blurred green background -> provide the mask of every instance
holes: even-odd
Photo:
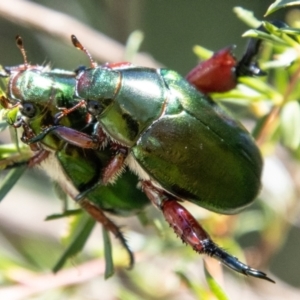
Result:
[[[37,285],[53,280],[45,277],[60,255],[64,248],[59,239],[65,225],[64,221],[42,222],[45,216],[60,210],[60,204],[55,195],[50,181],[37,170],[27,172],[15,188],[0,205],[0,261],[0,295],[9,299],[201,299],[174,271],[181,270],[196,286],[195,290],[208,289],[203,276],[202,258],[183,245],[175,237],[163,222],[162,237],[151,227],[144,228],[133,218],[116,220],[119,224],[126,225],[130,244],[137,254],[137,264],[132,272],[120,271],[111,279],[104,281],[101,271],[104,267],[97,261],[94,268],[87,266],[86,270],[91,278],[77,282],[65,283],[68,274],[61,271],[61,285],[57,283],[28,295],[21,288],[23,282],[32,275],[36,276],[29,283]],[[195,66],[197,59],[191,48],[197,44],[215,51],[226,46],[234,44],[238,47],[235,52],[238,57],[243,53],[247,41],[240,36],[249,28],[234,15],[233,7],[241,6],[253,12],[258,19],[262,19],[268,7],[274,1],[248,0],[115,0],[63,1],[57,0],[31,1],[76,19],[81,22],[123,44],[134,30],[141,30],[145,36],[140,50],[149,54],[159,63],[184,75]],[[289,224],[288,220],[277,222],[275,213],[268,211],[269,215],[264,216],[263,204],[255,204],[248,212],[236,217],[225,217],[207,213],[198,208],[190,207],[196,217],[204,219],[204,226],[227,245],[231,252],[245,260],[239,249],[233,250],[238,244],[231,244],[228,232],[234,231],[239,243],[243,247],[253,247],[259,238],[260,218],[270,218],[273,230],[282,225],[286,230],[278,229],[279,236],[275,238],[274,254],[269,252],[265,261],[255,250],[248,258],[249,262],[256,267],[261,264],[266,268],[269,263],[272,275],[278,283],[274,286],[266,282],[237,277],[229,272],[220,275],[225,290],[231,299],[297,299],[300,286],[300,244],[299,217],[293,216],[293,224]],[[13,38],[18,34],[23,37],[29,61],[34,64],[50,63],[52,67],[73,70],[79,65],[88,64],[86,57],[74,48],[69,41],[52,34],[47,28],[54,26],[56,20],[19,9],[17,1],[7,1],[0,2],[0,39],[1,51],[0,64],[6,66],[22,64],[23,60]],[[87,250],[80,256],[71,261],[69,267],[75,264],[75,274],[69,276],[76,279],[76,268],[84,274],[77,266],[89,259],[95,259],[102,255],[102,240],[98,229],[87,246]],[[287,180],[287,186],[291,183],[290,174],[286,174],[280,163],[272,158],[269,162],[274,168],[273,175],[278,173],[279,180]],[[27,18],[40,22],[40,26],[16,19],[1,8],[7,5]],[[285,9],[266,18],[284,20],[291,10]],[[85,39],[67,25],[60,28],[65,35],[76,34],[81,41]],[[9,142],[8,133],[0,133],[1,142]],[[32,270],[33,274],[23,273],[15,266],[19,266]],[[150,216],[158,217],[158,213],[150,207],[147,212]],[[286,209],[282,203],[278,205],[274,202],[275,210]],[[253,218],[249,217],[256,209],[263,212]],[[24,298],[13,295],[19,287]],[[215,299],[208,291],[206,299]],[[117,253],[122,252],[116,242]],[[243,232],[243,226],[247,226],[247,233]],[[112,56],[111,61],[121,60]],[[213,267],[214,262],[208,261]],[[271,191],[267,189],[264,195]],[[259,249],[264,250],[261,244]]]
[[[240,36],[248,27],[238,20],[233,12],[233,7],[241,6],[254,12],[257,18],[262,18],[267,8],[273,1],[266,1],[255,0],[251,1],[231,0],[224,1],[190,0],[157,0],[153,1],[141,0],[126,0],[122,1],[112,0],[67,1],[63,2],[58,0],[48,1],[32,1],[71,16],[93,28],[106,34],[112,38],[124,44],[131,32],[138,29],[143,31],[145,38],[140,50],[150,53],[157,60],[166,66],[183,74],[187,73],[195,64],[196,59],[191,50],[193,45],[200,44],[212,50],[217,50],[232,44],[237,45],[237,55],[242,54],[246,42]],[[17,33],[24,38],[29,58],[34,63],[50,62],[56,67],[71,69],[76,68],[78,64],[86,62],[81,54],[74,50],[71,45],[62,44],[56,37],[52,39],[43,32],[38,32],[37,28],[30,29],[19,26],[1,18],[0,23],[1,49],[2,56],[1,65],[13,65],[22,62],[18,49],[14,45],[14,38]],[[78,34],[72,28],[62,27],[62,31],[69,35]],[[55,20],[42,19],[50,27]],[[271,16],[273,20],[284,13],[280,12]],[[28,11],[22,13],[33,18]]]

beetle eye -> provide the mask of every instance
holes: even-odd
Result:
[[[85,66],[78,66],[74,71],[76,74],[77,75],[86,70],[88,68]]]
[[[104,108],[98,101],[92,100],[88,100],[87,103],[87,109],[89,113],[95,116],[100,114],[102,113]]]
[[[22,114],[23,115],[29,118],[31,118],[35,116],[36,112],[36,107],[31,103],[24,103],[21,108],[20,111]]]

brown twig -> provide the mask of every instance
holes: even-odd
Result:
[[[256,140],[258,145],[262,145],[274,129],[274,127],[279,117],[281,111],[285,104],[289,101],[289,97],[294,90],[299,80],[300,76],[300,66],[293,75],[283,95],[282,100],[280,106],[274,106],[268,116],[267,119],[264,124]]]
[[[3,299],[14,299],[12,300],[22,299],[50,290],[60,288],[67,286],[79,284],[87,281],[99,276],[103,275],[104,271],[104,260],[93,260],[86,263],[76,266],[78,267],[63,270],[56,274],[51,273],[47,274],[35,274],[25,270],[14,270],[10,272],[10,278],[19,283],[15,285],[10,287],[0,288],[0,298]]]
[[[70,38],[71,34],[76,34],[97,60],[101,62],[118,62],[124,60],[125,49],[123,45],[101,33],[82,23],[72,17],[57,11],[53,10],[32,2],[21,0],[12,0],[8,1],[0,1],[0,16],[13,23],[37,30],[59,39],[68,44],[70,44]],[[162,65],[155,60],[149,55],[147,54],[137,53],[133,60],[133,64],[157,68]]]

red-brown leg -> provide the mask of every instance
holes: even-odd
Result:
[[[34,166],[39,164],[49,156],[50,152],[42,148],[40,144],[37,142],[30,145],[30,149],[34,152],[35,152],[34,156],[29,159],[27,163],[28,167],[34,167]],[[21,127],[23,128],[23,133],[21,139],[25,144],[28,144],[28,141],[34,137],[36,136],[28,124],[22,119],[21,119],[16,122],[12,125],[16,128]]]
[[[83,106],[85,106],[85,100],[82,100],[77,103],[77,104],[72,107],[67,109],[68,108],[59,107],[60,112],[55,115],[55,117],[54,124],[58,124],[58,121],[65,116],[66,116],[77,109]]]
[[[92,216],[96,221],[100,223],[104,226],[106,230],[114,234],[115,236],[121,243],[127,252],[129,256],[129,269],[133,268],[134,262],[134,257],[119,227],[115,224],[105,215],[101,209],[86,199],[83,199],[78,202],[80,206]]]
[[[105,168],[102,174],[102,180],[103,184],[106,184],[112,181],[121,174],[124,168],[124,163],[126,158],[128,154],[128,149],[119,145],[115,144],[111,146],[111,149],[115,154]]]
[[[44,130],[39,134],[28,140],[28,144],[33,144],[38,142],[42,140],[46,135],[51,133],[55,135],[64,141],[75,146],[87,149],[97,149],[101,148],[104,143],[105,145],[106,139],[106,135],[100,136],[102,135],[89,135],[74,129],[59,125],[55,125],[57,126],[52,126]]]
[[[216,244],[215,244],[207,233],[190,213],[181,205],[177,201],[175,197],[156,187],[149,181],[144,181],[142,184],[142,189],[153,204],[161,210],[166,220],[183,242],[189,245],[197,252],[201,254],[203,253],[215,258],[228,267],[242,274],[259,278],[274,282],[272,279],[268,278],[266,274],[262,272],[252,268],[241,262],[235,257],[231,255],[222,249]]]
[[[99,181],[91,187],[87,189],[83,192],[77,195],[75,199],[78,201],[84,198],[89,193],[100,185],[107,185],[108,183],[112,183],[122,172],[124,168],[124,163],[126,158],[128,154],[128,149],[125,147],[121,146],[117,144],[110,144],[112,152],[114,153],[111,160],[103,170],[102,174],[99,174]]]
[[[39,164],[49,156],[50,152],[46,150],[43,149],[39,150],[33,157],[32,156],[28,162],[28,167],[33,167]]]

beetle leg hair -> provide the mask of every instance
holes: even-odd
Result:
[[[125,163],[124,163],[128,153],[128,149],[122,146],[115,144],[111,144],[112,147],[111,147],[113,151],[116,151],[112,158],[105,168],[104,169],[99,179],[95,184],[79,194],[75,197],[75,200],[79,202],[80,201],[84,198],[92,191],[96,189],[101,185],[106,185],[110,183],[114,183],[115,180],[120,176],[124,169],[125,165]]]
[[[128,154],[128,148],[115,144],[113,144],[111,148],[116,153],[105,168],[102,174],[102,180],[103,184],[107,184],[110,182],[114,182],[124,169],[125,164],[124,163],[126,158]]]
[[[30,158],[27,164],[28,164],[28,167],[32,167],[37,165],[41,163],[43,161],[49,156],[50,152],[46,150],[42,149],[43,150],[39,150],[34,156]]]
[[[188,210],[178,203],[178,199],[173,196],[168,194],[164,191],[157,188],[149,181],[144,181],[142,184],[142,188],[151,202],[161,210],[166,220],[183,242],[191,246],[196,252],[201,254],[203,253],[215,258],[228,267],[238,272],[247,276],[251,276],[267,280],[274,283],[266,274],[258,270],[252,268],[241,262],[235,257],[231,255],[214,243],[208,234],[197,221],[188,211]]]

